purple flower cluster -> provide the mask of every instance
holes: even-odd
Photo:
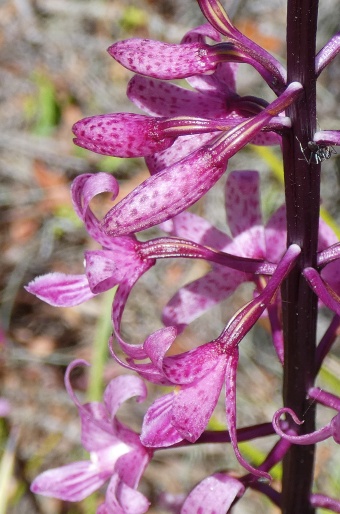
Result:
[[[136,74],[129,83],[127,97],[147,114],[114,113],[85,118],[74,124],[75,144],[101,154],[122,157],[144,156],[151,176],[109,210],[103,220],[97,219],[90,206],[91,199],[104,191],[116,197],[120,188],[115,178],[105,173],[81,175],[72,183],[73,208],[100,249],[85,252],[85,271],[83,275],[50,274],[36,278],[26,289],[51,305],[62,306],[76,305],[118,285],[112,308],[113,337],[110,341],[111,354],[122,366],[140,375],[122,376],[112,380],[105,391],[103,403],[80,404],[72,389],[69,375],[74,367],[85,362],[77,360],[69,366],[65,381],[67,390],[78,408],[82,426],[82,445],[90,454],[90,459],[41,473],[31,485],[34,492],[72,501],[82,500],[109,480],[105,503],[98,508],[97,513],[142,513],[148,510],[149,502],[136,488],[146,467],[158,449],[201,442],[230,441],[238,460],[248,473],[238,479],[225,472],[217,472],[197,485],[179,507],[180,514],[225,512],[251,487],[264,493],[277,505],[281,504],[280,495],[269,484],[271,468],[284,457],[292,444],[306,445],[331,437],[340,442],[340,398],[310,386],[308,397],[335,410],[337,414],[328,425],[311,434],[299,435],[298,426],[301,422],[293,410],[286,406],[275,412],[272,423],[236,429],[236,383],[240,343],[261,316],[268,316],[274,348],[281,365],[285,362],[284,334],[280,288],[292,271],[299,273],[319,298],[319,302],[334,311],[334,318],[318,347],[315,375],[334,341],[340,322],[340,245],[333,231],[320,219],[316,266],[301,264],[302,247],[297,240],[287,246],[286,206],[279,207],[264,227],[260,207],[259,173],[253,170],[231,171],[226,179],[225,206],[230,236],[186,209],[207,193],[226,171],[229,159],[247,144],[278,145],[291,134],[292,121],[284,112],[303,95],[304,87],[297,81],[287,83],[287,72],[276,59],[237,30],[217,0],[197,0],[208,22],[190,31],[178,45],[138,39],[120,41],[109,48],[110,56]],[[204,276],[183,287],[170,299],[163,312],[163,327],[136,345],[125,341],[121,332],[121,321],[128,297],[135,284],[158,260],[167,258],[204,259],[212,267]],[[243,281],[254,284],[253,298],[233,316],[215,339],[184,353],[167,355],[178,333],[207,310],[231,295]],[[140,436],[117,421],[116,412],[122,402],[134,396],[145,399],[146,389],[141,377],[151,383],[174,388],[155,401],[146,411]],[[240,96],[236,91],[237,63],[246,63],[255,69],[278,97],[270,103],[254,96]],[[276,433],[281,437],[260,466],[255,467],[240,454],[237,442]],[[333,146],[340,145],[340,131],[319,131],[307,151],[306,164],[318,164],[333,153]],[[227,432],[214,433],[205,430],[224,386]],[[340,42],[337,34],[315,58],[317,76],[339,51]],[[319,494],[310,494],[310,504],[340,512],[340,502]],[[141,242],[135,234],[160,223],[165,236]],[[168,81],[185,77],[191,89]]]

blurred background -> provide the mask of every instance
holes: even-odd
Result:
[[[112,293],[100,296],[76,308],[53,308],[27,293],[23,286],[36,276],[53,271],[82,273],[83,251],[95,247],[72,210],[69,191],[72,180],[81,173],[101,171],[112,172],[120,180],[122,197],[148,177],[143,159],[120,159],[96,155],[73,146],[71,127],[79,118],[100,113],[137,110],[124,95],[131,75],[107,54],[106,48],[119,39],[143,37],[178,43],[188,29],[205,22],[195,0],[8,0],[0,0],[0,301],[0,365],[1,395],[8,403],[8,413],[0,422],[0,514],[73,514],[92,513],[104,498],[105,489],[76,505],[33,495],[29,489],[30,482],[40,471],[85,458],[79,442],[80,428],[77,411],[64,389],[63,377],[67,364],[77,357],[92,363],[92,372],[76,372],[73,383],[81,400],[97,399],[110,379],[124,372],[108,355],[107,340],[110,329],[109,315]],[[238,382],[238,426],[270,420],[274,411],[280,406],[281,369],[274,356],[265,322],[255,328],[241,347],[241,361]],[[221,445],[157,453],[139,488],[155,505],[158,497],[165,492],[186,495],[198,481],[217,470],[232,469],[242,473],[231,451]],[[137,342],[161,325],[159,318],[163,307],[180,286],[207,272],[205,263],[174,260],[159,264],[144,276],[130,297],[123,324],[126,340]],[[285,2],[281,0],[237,0],[224,3],[237,27],[285,62]],[[259,169],[263,187],[262,201],[265,221],[283,200],[280,154],[277,148],[259,149],[249,146],[229,162],[229,169]],[[177,341],[179,352],[215,338],[231,316],[249,297],[250,287],[242,287],[230,299],[190,326]],[[318,121],[322,129],[339,129],[340,99],[340,62],[338,57],[320,76],[318,92]],[[325,493],[340,498],[340,451],[332,441],[319,445],[315,485]],[[338,231],[339,217],[339,154],[330,160],[324,163],[322,177],[323,203],[329,223]],[[194,209],[226,232],[222,180]],[[338,0],[322,0],[320,9],[319,49],[338,29]],[[241,94],[257,94],[271,101],[274,95],[248,66],[240,66],[237,91]],[[340,351],[338,343],[327,360],[318,385],[340,393]],[[234,510],[235,514],[276,513],[276,509],[251,490]],[[141,425],[143,414],[157,392],[150,386],[150,396],[145,404],[130,403],[121,409],[121,419],[138,431]],[[276,439],[243,445],[242,451],[251,460],[258,463]],[[212,428],[225,428],[223,398],[212,420]],[[96,204],[99,213],[104,214],[111,206],[109,196],[103,195]],[[171,512],[165,508],[151,506],[150,512],[156,514]],[[329,316],[326,311],[321,317],[320,335],[325,327]],[[327,421],[332,414],[325,410],[320,413],[320,423]],[[157,236],[155,228],[140,237]],[[281,475],[277,468],[274,478]]]

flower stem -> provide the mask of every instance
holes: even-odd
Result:
[[[317,24],[318,0],[288,0],[287,33],[287,54],[288,82],[299,81],[304,86],[304,91],[295,103],[288,108],[286,114],[292,119],[292,132],[283,138],[283,152],[287,214],[287,244],[298,243],[302,249],[298,264],[282,286],[284,338],[284,380],[283,389],[284,405],[291,408],[304,423],[301,427],[301,433],[309,433],[315,429],[315,410],[306,398],[308,390],[314,381],[317,311],[317,298],[307,284],[301,273],[306,266],[315,266],[318,235],[320,195],[320,164],[315,162],[308,147],[308,141],[312,140],[316,124],[316,87],[315,64],[315,44]],[[314,514],[315,510],[310,503],[314,461],[314,445],[304,446],[292,445],[283,462],[282,509],[283,514]]]

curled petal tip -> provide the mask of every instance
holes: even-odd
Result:
[[[67,368],[68,369],[71,371],[76,367],[80,366],[84,366],[89,367],[92,365],[89,362],[83,359],[76,359],[70,363]]]

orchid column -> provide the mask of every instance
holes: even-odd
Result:
[[[289,0],[287,8],[287,64],[288,82],[299,81],[304,87],[303,93],[294,104],[286,110],[292,121],[292,130],[283,139],[283,151],[287,216],[287,244],[298,243],[302,249],[299,265],[293,271],[282,288],[283,304],[283,320],[285,347],[284,376],[283,392],[285,405],[293,409],[305,422],[301,429],[304,433],[313,432],[315,423],[315,410],[306,399],[308,389],[312,386],[314,378],[317,311],[317,297],[307,284],[301,272],[307,266],[316,266],[320,195],[320,163],[313,159],[304,159],[300,148],[308,148],[308,142],[313,139],[316,125],[316,91],[315,46],[317,23],[318,0]],[[293,445],[284,460],[282,492],[282,512],[288,514],[310,514],[315,512],[309,501],[313,475],[314,446],[303,446]]]

